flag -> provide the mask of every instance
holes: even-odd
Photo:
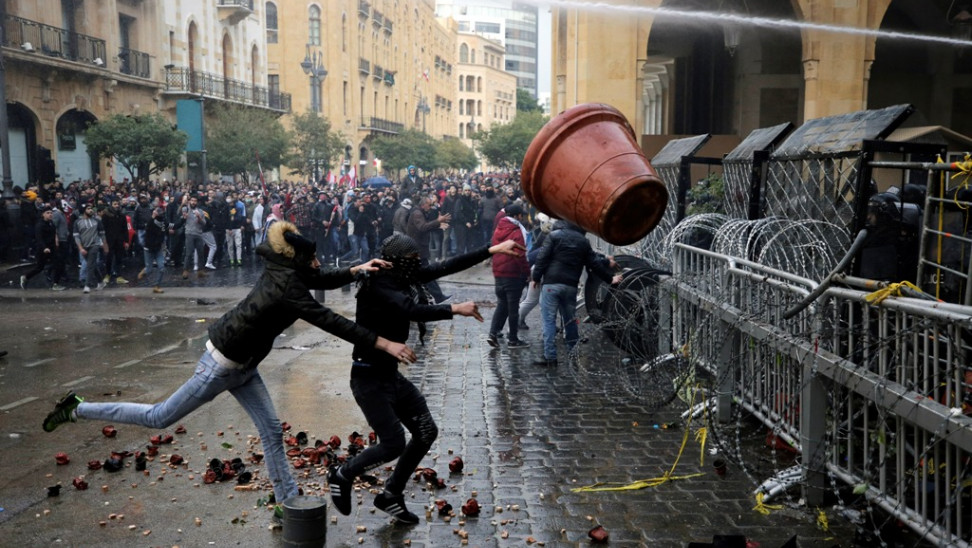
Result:
[[[354,188],[356,185],[357,180],[356,175],[356,169],[353,165],[349,171],[349,179],[350,177],[349,186],[350,188]]]
[[[421,76],[428,82],[430,81],[430,73],[429,69],[425,69],[422,74]]]
[[[264,176],[258,151],[254,151],[256,158],[258,168],[258,172],[262,187],[264,199],[267,200],[269,196],[266,183]]]

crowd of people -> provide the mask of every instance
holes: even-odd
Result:
[[[496,214],[509,203],[523,203],[516,174],[474,174],[462,177],[420,177],[412,166],[399,183],[383,188],[285,181],[269,183],[249,182],[124,181],[108,183],[93,181],[57,182],[14,189],[20,197],[20,225],[24,260],[37,265],[20,279],[22,287],[41,285],[31,280],[43,271],[46,287],[55,290],[77,287],[97,290],[130,282],[121,275],[125,267],[138,266],[140,280],[145,277],[159,293],[168,276],[170,281],[205,275],[206,270],[237,267],[253,262],[257,245],[265,239],[268,226],[285,219],[317,243],[318,257],[324,264],[360,263],[376,256],[380,242],[395,232],[406,233],[420,242],[424,261],[438,261],[478,248],[490,241]],[[9,242],[0,240],[0,254]]]
[[[267,452],[268,473],[278,502],[300,492],[287,465],[279,434],[281,425],[256,367],[271,350],[273,337],[299,318],[353,343],[350,382],[352,392],[378,442],[327,473],[333,506],[349,515],[354,481],[369,470],[398,458],[398,465],[375,500],[375,506],[405,524],[419,523],[419,517],[408,509],[403,496],[407,481],[431,447],[439,431],[421,393],[397,368],[418,358],[407,344],[412,324],[418,325],[419,342],[424,344],[424,323],[464,316],[484,321],[476,301],[449,304],[435,280],[489,260],[494,278],[497,303],[486,341],[496,349],[508,324],[507,350],[529,347],[521,337],[528,312],[540,302],[543,342],[534,365],[556,366],[558,315],[568,350],[579,342],[574,307],[583,271],[616,285],[621,281],[612,259],[594,251],[580,227],[539,214],[521,197],[516,175],[423,179],[412,166],[403,180],[386,188],[333,187],[287,182],[268,185],[155,183],[110,185],[80,184],[25,189],[23,206],[39,215],[31,235],[37,265],[20,280],[23,287],[37,273],[47,271],[53,290],[63,286],[65,262],[79,262],[79,282],[85,291],[118,281],[123,261],[140,260],[139,280],[147,277],[158,293],[168,264],[187,279],[192,271],[237,267],[260,256],[263,274],[245,299],[210,328],[206,350],[190,380],[162,403],[90,403],[70,391],[43,421],[45,432],[82,418],[118,421],[160,428],[168,426],[229,389],[255,422]],[[353,322],[330,311],[310,296],[310,289],[336,288],[357,278],[356,313]]]

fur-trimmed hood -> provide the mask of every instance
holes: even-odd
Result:
[[[289,232],[300,234],[297,228],[294,224],[287,221],[276,221],[269,227],[266,241],[269,245],[272,251],[281,255],[289,259],[293,259],[296,254],[296,250],[293,245],[286,240],[285,234]]]

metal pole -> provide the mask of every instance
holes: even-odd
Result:
[[[200,105],[200,131],[201,157],[202,183],[204,184],[208,182],[207,156],[205,140],[205,99],[202,95],[199,97]]]
[[[11,257],[18,258],[21,241],[19,196],[14,195],[12,178],[9,139],[9,124],[7,108],[5,74],[6,70],[5,61],[2,51],[2,46],[5,42],[4,27],[6,21],[7,9],[5,0],[0,0],[0,167],[2,167],[2,196],[8,215],[8,227],[2,227],[9,236]]]

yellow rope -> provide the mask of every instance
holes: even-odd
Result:
[[[769,515],[771,512],[771,510],[779,510],[784,507],[781,505],[769,505],[764,503],[765,493],[759,491],[756,495],[756,505],[753,509],[760,513],[764,515]]]
[[[707,428],[703,426],[696,430],[695,440],[700,444],[700,466],[704,465],[705,450],[705,446],[707,437]]]
[[[968,206],[961,203],[958,198],[960,189],[967,189],[969,185],[969,181],[972,176],[972,161],[970,161],[970,155],[966,153],[964,160],[965,161],[953,163],[959,170],[951,176],[952,181],[962,176],[962,180],[956,188],[955,196],[953,200],[958,208],[963,210],[967,210]]]
[[[600,482],[590,485],[572,489],[571,491],[576,493],[583,492],[591,492],[614,491],[637,490],[649,487],[656,487],[665,483],[672,481],[692,478],[704,475],[703,473],[698,473],[678,476],[674,475],[674,471],[687,445],[689,433],[691,429],[691,415],[689,415],[678,454],[674,462],[668,471],[664,472],[662,476],[658,477],[639,480],[631,483],[625,484],[613,482]],[[690,404],[694,403],[694,395],[698,390],[692,392],[693,401]],[[700,436],[697,433],[696,440]],[[703,433],[703,444],[705,435]]]
[[[916,291],[920,293],[921,291],[919,288],[910,282],[906,281],[902,281],[902,282],[890,284],[886,287],[877,291],[871,293],[865,296],[865,301],[870,304],[878,304],[890,296],[901,296],[903,287]]]
[[[829,532],[829,522],[828,518],[826,514],[822,509],[818,509],[816,524],[819,529],[824,532]]]

